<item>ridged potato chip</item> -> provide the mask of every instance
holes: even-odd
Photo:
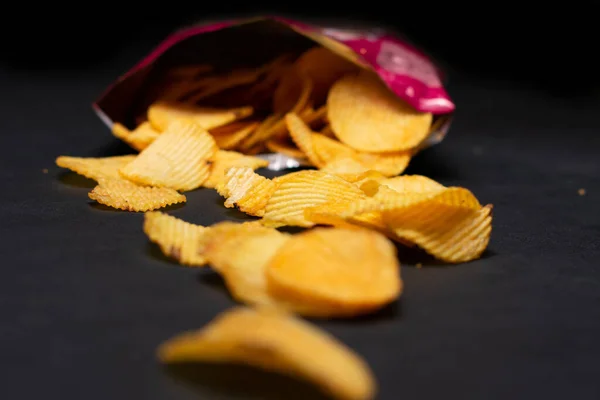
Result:
[[[143,212],[154,210],[178,203],[182,203],[186,202],[186,196],[179,193],[173,189],[162,187],[154,187],[140,186],[121,178],[100,178],[96,187],[88,194],[89,198],[96,201],[101,204],[114,208],[126,211]]]
[[[197,124],[184,120],[176,120],[152,144],[141,152],[135,160],[120,169],[121,176],[138,184],[153,186],[167,187],[182,191],[192,190],[201,186],[208,178],[210,174],[209,160],[214,156],[218,149],[214,140],[210,134]]]
[[[172,258],[182,265],[199,267],[206,265],[206,260],[199,250],[199,246],[201,238],[208,234],[209,228],[202,226],[193,224],[161,212],[154,211],[145,213],[143,229],[145,233],[151,241],[157,244],[165,256]]]
[[[387,181],[394,189],[386,185],[386,180],[377,181],[371,180],[360,185],[364,191],[367,184],[376,186],[368,198],[348,202],[342,205],[325,204],[305,211],[305,217],[319,223],[329,223],[335,226],[343,226],[342,221],[350,224],[363,225],[380,228],[380,221],[384,223],[391,238],[403,244],[415,244],[437,259],[451,263],[467,262],[480,257],[487,247],[491,234],[491,204],[483,207],[470,191],[461,187],[446,187],[426,177],[415,175],[392,178]]]
[[[219,194],[227,199],[224,204],[227,208],[237,207],[243,212],[255,216],[263,216],[269,199],[276,189],[276,184],[271,180],[256,174],[250,167],[233,167],[226,171],[224,179],[217,185],[216,189]]]
[[[364,193],[354,185],[336,176],[314,170],[304,170],[278,177],[273,180],[276,186],[266,205],[263,220],[267,224],[275,223],[286,225],[304,227],[310,227],[315,224],[304,217],[304,209],[318,205],[336,201],[342,202],[360,199],[366,197]]]
[[[379,309],[397,299],[402,291],[402,281],[400,275],[400,265],[397,259],[396,250],[392,243],[382,234],[367,229],[349,229],[315,228],[315,229],[298,234],[283,244],[268,264],[266,272],[269,288],[281,298],[299,302],[301,300],[313,305],[321,305],[325,308],[334,308],[349,315],[358,315]]]
[[[476,210],[452,206],[443,203],[429,202],[426,207],[413,206],[401,211],[392,210],[383,214],[389,228],[399,237],[414,243],[439,260],[450,263],[463,263],[479,258],[487,247],[491,236],[492,205],[487,205]]]
[[[209,188],[215,188],[221,181],[225,179],[225,172],[232,167],[247,167],[254,170],[268,166],[269,162],[261,158],[245,155],[241,153],[232,151],[219,150],[213,157],[211,161],[212,162],[210,174],[209,178],[204,182],[203,186]]]
[[[119,123],[114,123],[112,130],[114,136],[125,142],[134,149],[140,151],[144,149],[154,141],[161,133],[152,127],[152,125],[148,122],[142,122],[137,128],[132,131],[128,130],[126,127]]]
[[[314,384],[325,392],[341,400],[369,400],[374,398],[377,391],[377,383],[367,364],[351,350],[328,334],[291,315],[265,307],[254,308],[238,307],[221,314],[200,331],[183,333],[164,342],[158,349],[158,357],[163,363],[202,362],[243,364],[291,376]]]
[[[102,178],[120,178],[119,169],[133,161],[136,157],[136,155],[126,155],[122,156],[103,157],[101,158],[95,157],[83,157],[59,156],[56,160],[57,166],[68,169],[87,178],[97,181]]]
[[[179,103],[157,102],[149,107],[148,112],[148,119],[154,128],[160,131],[166,130],[174,121],[184,120],[191,120],[207,130],[228,124],[228,123],[248,117],[253,113],[252,107],[244,107],[229,109],[221,109],[195,106],[187,104]]]
[[[414,109],[407,103],[397,97],[381,81],[375,74],[364,71],[358,74],[350,74],[337,81],[332,87],[327,99],[328,117],[332,130],[340,141],[357,150],[368,152],[384,152],[409,150],[419,145],[428,135],[432,121],[432,114],[419,112]]]

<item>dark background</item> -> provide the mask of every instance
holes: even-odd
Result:
[[[99,207],[86,198],[94,183],[58,169],[53,162],[58,155],[101,156],[129,153],[129,149],[111,136],[89,107],[110,82],[127,70],[178,25],[195,20],[267,11],[310,18],[357,19],[398,29],[435,56],[448,72],[448,91],[457,105],[456,117],[446,141],[416,157],[407,172],[427,175],[447,185],[466,186],[484,203],[494,203],[494,229],[488,252],[478,261],[454,267],[435,267],[419,254],[400,252],[406,289],[400,301],[377,315],[356,321],[317,322],[366,358],[377,376],[381,399],[532,399],[600,399],[597,376],[600,345],[600,274],[599,95],[595,2],[577,1],[539,6],[534,2],[367,3],[358,5],[320,1],[285,5],[175,2],[66,5],[55,3],[40,7],[26,3],[2,16],[0,63],[0,173],[2,192],[0,207],[0,318],[0,399],[221,399],[264,398],[314,398],[306,387],[248,371],[201,367],[192,371],[162,370],[154,358],[156,345],[182,330],[199,328],[234,303],[209,271],[180,268],[164,259],[143,235],[141,214],[115,212]],[[209,224],[222,220],[243,218],[239,213],[226,211],[214,191],[201,190],[190,193],[186,206],[169,209],[169,213],[194,223]]]

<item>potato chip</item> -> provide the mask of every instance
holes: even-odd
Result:
[[[291,137],[294,142],[303,153],[311,164],[317,167],[320,167],[324,165],[323,161],[320,159],[315,150],[313,140],[313,133],[297,114],[293,113],[288,113],[285,118],[286,124]]]
[[[411,158],[410,153],[406,152],[373,153],[361,152],[353,149],[342,143],[312,131],[297,115],[290,113],[286,117],[289,133],[296,145],[304,152],[311,163],[320,168],[327,167],[326,171],[335,174],[353,174],[365,172],[370,170],[380,172],[387,176],[394,176],[404,172]]]
[[[167,187],[183,191],[192,190],[201,186],[210,175],[209,161],[214,155],[218,149],[212,136],[197,124],[186,120],[174,122],[148,147],[141,152],[135,160],[120,169],[121,175],[129,180],[143,185]]]
[[[305,301],[310,304],[321,304],[325,307],[334,307],[349,315],[356,315],[377,310],[398,298],[402,291],[402,281],[400,275],[400,268],[394,245],[382,234],[364,229],[348,229],[317,228],[295,235],[280,248],[269,262],[266,272],[269,287],[278,297]]]
[[[487,247],[491,236],[492,205],[487,205],[476,210],[454,206],[442,203],[431,202],[425,207],[413,206],[403,210],[394,210],[384,213],[384,218],[389,228],[399,237],[414,243],[431,255],[442,261],[450,263],[461,263],[471,261],[480,257]]]
[[[303,227],[310,227],[315,224],[304,218],[304,209],[321,204],[337,201],[347,201],[356,200],[366,197],[362,191],[352,184],[336,176],[313,170],[304,170],[278,177],[273,180],[276,186],[266,205],[263,220],[266,224],[275,223]]]
[[[117,156],[97,158],[95,157],[82,157],[60,156],[56,159],[57,166],[68,169],[87,178],[97,181],[102,178],[120,178],[119,169],[133,161],[136,157],[136,155],[125,155],[123,156]]]
[[[289,140],[285,139],[279,139],[275,138],[270,140],[266,143],[267,148],[271,151],[275,153],[279,153],[293,158],[300,159],[305,159],[306,157],[304,153],[296,147],[294,143]]]
[[[345,157],[341,158],[336,158],[329,162],[324,165],[320,170],[328,173],[339,176],[345,179],[346,176],[351,176],[353,177],[357,175],[362,174],[368,171],[367,168],[355,159],[351,157]]]
[[[436,192],[443,191],[446,187],[431,179],[421,175],[404,175],[404,176],[385,179],[381,180],[380,183],[400,193],[404,192],[419,193]]]
[[[154,210],[178,203],[182,203],[186,202],[186,196],[181,194],[174,190],[169,188],[140,186],[121,178],[100,178],[96,187],[88,194],[89,198],[96,201],[101,204],[117,209],[128,211],[143,212]]]
[[[246,226],[229,222],[214,225],[209,240],[204,244],[203,252],[209,263],[223,278],[227,287],[233,298],[238,301],[252,305],[270,305],[277,306],[277,301],[269,295],[266,282],[265,269],[268,262],[282,245],[292,235],[280,232],[275,229],[262,226]]]
[[[324,104],[327,98],[327,94],[334,83],[348,73],[353,73],[358,71],[358,67],[347,60],[324,47],[320,46],[316,46],[308,50],[300,56],[294,64],[294,68],[302,74],[310,78],[314,85],[314,88],[311,97],[316,105]]]
[[[329,334],[289,314],[266,307],[251,308],[237,307],[219,315],[203,329],[195,332],[186,332],[168,340],[158,348],[158,357],[163,363],[202,362],[243,364],[283,374],[312,383],[325,392],[341,400],[369,400],[374,398],[377,391],[377,383],[367,364],[357,355]]]
[[[349,146],[357,150],[367,152],[383,152],[408,150],[415,147],[427,137],[432,121],[432,114],[419,112],[414,109],[407,103],[400,99],[385,86],[378,77],[365,71],[358,74],[347,75],[335,83],[329,93],[327,101],[328,111],[328,119],[333,131],[338,139]]]
[[[269,199],[275,190],[276,184],[272,181],[255,173],[252,168],[246,167],[233,167],[226,171],[224,179],[217,185],[216,189],[219,194],[227,199],[224,204],[227,208],[237,207],[243,212],[255,216],[263,216],[265,212],[265,208]]]
[[[158,245],[165,256],[175,259],[182,265],[191,266],[202,266],[206,264],[206,260],[203,255],[199,253],[198,249],[200,240],[202,236],[207,234],[208,228],[199,225],[195,225],[164,213],[155,211],[145,213],[143,230],[150,240]]]
[[[159,136],[161,132],[155,130],[149,122],[142,122],[137,128],[132,131],[128,130],[126,127],[119,123],[114,124],[112,129],[113,135],[123,141],[136,150],[141,151],[149,145]]]
[[[148,110],[148,119],[154,128],[160,131],[166,130],[171,123],[175,121],[184,119],[193,121],[203,128],[208,130],[214,128],[248,117],[253,113],[252,107],[244,107],[229,109],[224,109],[201,107],[186,104],[169,102],[157,102],[150,106]]]
[[[203,186],[209,188],[215,188],[225,177],[225,171],[233,167],[247,167],[253,170],[266,167],[270,164],[268,161],[261,158],[251,156],[247,156],[241,153],[232,151],[219,150],[213,157],[211,161],[212,163],[210,175],[208,179],[204,182]]]
[[[381,182],[377,192],[370,197],[348,202],[335,208],[329,205],[305,211],[308,219],[319,221],[325,220],[338,227],[341,220],[350,224],[372,223],[376,221],[375,216],[379,213],[393,239],[399,242],[415,244],[439,260],[452,263],[465,262],[478,258],[487,247],[491,233],[491,205],[482,207],[477,199],[469,190],[459,187],[444,187],[438,183],[427,178],[415,175],[394,178],[394,185],[398,191],[390,188]]]
[[[239,121],[210,130],[209,132],[214,138],[216,143],[220,149],[227,150],[234,149],[257,129],[260,124],[258,121]]]

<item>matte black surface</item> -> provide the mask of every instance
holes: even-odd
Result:
[[[597,112],[600,102],[589,98],[566,101],[515,88],[511,84],[474,81],[451,71],[449,90],[458,106],[455,122],[445,142],[415,158],[408,172],[425,174],[447,185],[462,185],[471,189],[483,203],[495,204],[492,242],[482,260],[458,266],[416,268],[404,261],[402,272],[406,290],[400,302],[376,316],[360,320],[318,323],[365,357],[375,371],[380,387],[379,399],[596,399],[600,397],[597,375],[600,353],[599,144]],[[0,71],[1,99],[0,110],[1,154],[0,250],[2,266],[0,281],[0,399],[242,399],[245,392],[261,399],[270,381],[256,372],[233,374],[239,380],[228,382],[230,370],[205,368],[195,372],[195,385],[187,372],[164,370],[155,361],[155,347],[178,332],[201,327],[219,313],[235,304],[209,270],[186,269],[163,259],[142,232],[142,215],[108,210],[92,203],[86,195],[94,184],[55,167],[56,155],[105,156],[127,152],[92,113],[90,104],[107,84],[136,61],[146,49],[137,47],[85,72],[37,72]],[[243,216],[225,209],[215,191],[199,190],[188,194],[188,204],[168,210],[171,214],[202,225]],[[277,379],[277,386],[312,399],[308,389]],[[577,195],[580,188],[586,188],[585,196]],[[288,398],[280,392],[274,398]]]

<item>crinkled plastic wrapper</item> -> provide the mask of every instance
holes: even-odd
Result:
[[[157,88],[168,71],[179,66],[194,64],[209,64],[222,71],[235,68],[263,65],[279,55],[290,52],[299,54],[318,44],[323,46],[361,67],[374,71],[395,94],[419,111],[433,113],[434,119],[430,134],[421,145],[420,150],[441,142],[448,131],[455,106],[443,86],[441,72],[427,56],[411,45],[393,35],[377,29],[373,30],[346,29],[317,26],[279,17],[264,17],[241,20],[232,20],[189,27],[176,32],[167,38],[147,56],[110,86],[92,106],[97,114],[110,128],[117,122],[133,128],[137,119],[158,96]],[[270,161],[269,170],[282,170],[303,166],[303,161],[278,153],[260,155]]]

